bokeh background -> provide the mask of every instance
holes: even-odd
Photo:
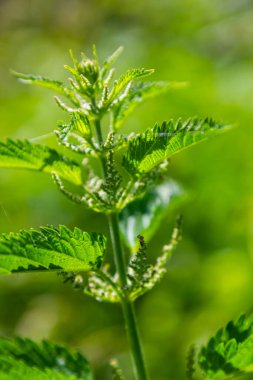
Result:
[[[168,268],[168,275],[157,288],[137,302],[138,318],[151,378],[157,380],[181,380],[185,378],[185,360],[187,349],[194,341],[198,346],[221,325],[245,311],[249,313],[253,310],[252,216],[253,212],[252,183],[253,107],[253,7],[251,0],[156,0],[138,1],[94,0],[0,0],[0,7],[0,138],[28,138],[35,142],[55,145],[53,131],[58,121],[67,117],[58,109],[52,98],[52,94],[46,90],[20,85],[9,73],[10,68],[23,72],[39,73],[57,79],[68,77],[62,65],[70,62],[67,49],[89,53],[94,42],[102,60],[120,45],[125,47],[124,54],[117,63],[118,73],[129,67],[156,68],[155,80],[187,80],[190,85],[183,90],[170,92],[141,106],[129,119],[125,131],[138,131],[172,117],[207,116],[237,124],[236,128],[212,141],[194,147],[173,158],[171,168],[171,177],[179,181],[188,192],[188,199],[167,215],[155,238],[149,243],[150,255],[157,256],[162,245],[167,242],[176,214],[180,211],[184,216],[184,230],[183,239]],[[20,335],[38,339],[47,338],[80,348],[92,362],[96,379],[106,380],[111,378],[108,362],[112,356],[119,358],[128,380],[132,379],[121,313],[117,306],[100,304],[74,291],[54,274],[41,275],[37,274],[0,278],[0,334],[6,336]],[[85,230],[108,232],[105,217],[72,204],[57,191],[48,176],[31,172],[0,170],[0,232],[17,231],[22,228],[35,227],[47,224],[77,226]]]

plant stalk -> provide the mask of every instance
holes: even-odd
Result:
[[[134,304],[125,299],[122,299],[121,304],[127,333],[131,351],[136,380],[148,380],[148,377],[144,360],[141,342],[139,334],[135,312]],[[109,226],[116,269],[119,276],[120,284],[123,289],[127,286],[127,275],[123,249],[121,243],[119,227],[118,214],[116,213],[112,213],[108,215],[108,220]],[[98,118],[95,122],[95,126],[97,135],[98,142],[102,145],[103,139],[100,122]],[[105,178],[107,174],[105,157],[101,157],[102,169]]]
[[[135,372],[136,380],[148,380],[144,359],[141,342],[138,329],[137,324],[134,305],[133,303],[123,299],[121,303],[125,324],[126,329],[131,350],[132,358]],[[122,288],[126,287],[127,281],[126,270],[123,250],[121,244],[119,229],[118,217],[119,216],[115,213],[108,216],[111,237],[115,262],[120,281]]]

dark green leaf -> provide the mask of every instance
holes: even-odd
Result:
[[[62,178],[76,185],[82,185],[81,170],[78,164],[62,155],[55,150],[46,146],[36,144],[32,144],[26,140],[23,141],[19,140],[14,141],[9,138],[6,143],[0,142],[0,168],[17,168],[33,170],[49,173],[55,172],[57,174]]]
[[[88,361],[78,352],[71,353],[66,347],[54,344],[44,341],[40,343],[36,343],[28,339],[17,338],[13,340],[2,338],[0,340],[0,376],[1,380],[19,380],[17,379],[27,380],[92,380],[91,370]]]
[[[236,322],[230,321],[225,328],[219,330],[214,337],[210,339],[206,346],[202,347],[200,352],[198,361],[201,368],[206,376],[211,379],[225,379],[228,377],[240,374],[246,372],[253,372],[253,315],[247,318],[243,314]]]
[[[66,271],[85,271],[97,266],[101,263],[105,249],[106,239],[102,234],[84,232],[77,228],[72,231],[63,225],[58,228],[50,226],[42,227],[38,230],[33,229],[27,230],[23,230],[18,233],[0,234],[0,274],[7,274],[13,272],[19,272],[39,270],[42,271],[51,270]]]

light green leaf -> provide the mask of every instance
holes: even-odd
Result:
[[[82,185],[81,171],[80,166],[75,162],[60,154],[55,150],[46,146],[36,144],[32,144],[28,141],[14,140],[8,139],[6,143],[0,142],[0,168],[17,168],[41,171],[46,173],[50,173],[54,172],[64,179],[76,185]]]
[[[135,108],[137,106],[145,100],[163,93],[171,89],[175,89],[184,87],[186,83],[180,82],[141,82],[137,83],[130,88],[128,93],[126,97],[122,97],[124,98],[113,105],[113,124],[115,129],[119,128],[125,119]]]
[[[18,233],[0,234],[0,274],[7,274],[13,272],[18,272],[55,270],[68,272],[69,271],[86,271],[99,266],[103,258],[106,242],[105,238],[102,234],[84,232],[77,228],[72,231],[63,225],[56,228],[51,225],[46,227],[41,227],[39,231],[34,229],[26,230],[22,230]]]
[[[92,377],[89,362],[78,352],[71,352],[66,347],[50,343],[46,341],[42,341],[41,343],[36,343],[28,339],[17,338],[12,340],[4,338],[0,338],[0,376],[1,380],[15,380],[19,379],[26,380],[92,380]]]
[[[115,50],[117,51],[115,51],[104,61],[102,70],[102,74],[105,75],[107,73],[111,66],[122,52],[123,51],[123,47],[121,45],[120,47]]]
[[[77,113],[73,113],[69,124],[58,123],[59,130],[55,131],[60,141],[62,142],[67,141],[68,137],[72,137],[76,135],[78,136],[79,140],[84,141],[84,137],[89,138],[90,134],[91,134],[90,125],[88,118],[84,115],[80,113],[76,112]]]
[[[150,75],[154,73],[154,69],[147,69],[141,68],[143,69],[134,69],[126,70],[128,71],[119,78],[119,79],[114,82],[114,85],[106,103],[104,105],[105,108],[112,104],[115,99],[121,94],[134,79],[137,79],[145,77]]]
[[[127,245],[131,247],[135,251],[137,243],[137,235],[139,234],[144,235],[146,240],[149,240],[155,233],[159,227],[161,221],[167,213],[169,208],[179,201],[182,200],[185,194],[181,187],[173,180],[170,180],[157,186],[146,193],[144,197],[129,204],[120,212],[120,228],[124,239]]]
[[[210,379],[225,379],[242,373],[253,372],[253,315],[247,318],[243,314],[236,322],[230,321],[225,328],[220,329],[215,336],[210,339],[206,346],[203,346],[199,354],[198,362],[205,375]]]
[[[43,76],[29,74],[25,74],[13,71],[12,70],[12,74],[16,77],[22,82],[27,84],[31,84],[50,89],[62,95],[64,95],[68,97],[72,92],[71,92],[70,88],[66,87],[62,82],[43,77]]]
[[[128,172],[134,176],[140,176],[142,173],[146,173],[170,157],[188,147],[215,135],[218,133],[227,129],[226,125],[216,122],[210,118],[202,119],[194,118],[183,122],[180,119],[176,122],[170,121],[161,125],[157,125],[153,128],[147,130],[130,141],[127,151],[123,158],[123,165],[127,170]]]

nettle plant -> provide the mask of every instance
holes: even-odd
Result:
[[[0,235],[0,274],[52,271],[60,273],[65,281],[72,283],[74,288],[102,302],[118,303],[122,309],[131,351],[135,380],[148,380],[135,313],[134,302],[158,283],[164,275],[168,261],[181,236],[181,217],[177,220],[170,241],[165,242],[161,256],[153,264],[148,260],[146,240],[154,234],[173,199],[181,196],[182,191],[179,185],[168,178],[168,161],[170,157],[188,147],[226,130],[226,126],[207,118],[203,119],[197,118],[164,122],[137,134],[123,135],[118,132],[129,113],[144,100],[183,84],[144,81],[154,70],[130,69],[117,80],[113,80],[114,70],[111,66],[121,51],[121,47],[100,66],[94,47],[92,60],[82,54],[80,62],[72,54],[73,66],[65,66],[71,75],[68,85],[39,76],[14,73],[22,82],[49,88],[62,97],[55,97],[56,102],[69,116],[68,123],[60,123],[55,131],[59,144],[76,154],[76,161],[47,146],[34,144],[27,141],[9,139],[0,143],[0,167],[28,169],[49,173],[59,190],[73,202],[86,205],[89,209],[106,215],[109,223],[111,243],[115,264],[114,270],[106,262],[107,238],[100,233],[86,232],[77,227],[72,230],[62,225],[58,227],[49,226]],[[92,380],[92,373],[88,362],[79,352],[71,352],[65,347],[46,342],[36,343],[28,339],[18,338],[14,339],[0,338],[0,380],[24,379],[49,380]],[[193,379],[197,363],[205,378],[220,379],[253,370],[253,317],[241,316],[237,322],[231,322],[217,333],[197,354],[195,349],[190,350],[186,371],[188,379]],[[112,378],[116,380],[125,379],[117,363],[112,361]],[[101,164],[101,172],[97,172],[96,160]]]

